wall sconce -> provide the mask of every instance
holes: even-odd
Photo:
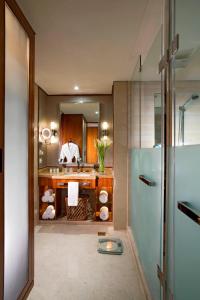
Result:
[[[54,144],[58,142],[58,137],[57,124],[55,122],[51,122],[50,124],[50,128],[43,128],[41,132],[40,133],[40,139],[43,143],[48,144]]]
[[[108,127],[109,129],[109,125],[108,122],[104,121],[104,123],[103,121],[101,125],[102,131],[102,135],[104,140],[107,140],[108,138],[109,132]]]

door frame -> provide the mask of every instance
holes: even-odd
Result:
[[[3,299],[4,295],[4,200],[5,202],[4,195],[4,130],[5,108],[5,9],[6,5],[9,7],[27,34],[30,44],[29,51],[29,95],[28,128],[28,207],[29,211],[28,214],[29,218],[28,222],[29,226],[28,255],[28,281],[18,297],[18,300],[26,299],[34,283],[34,184],[33,180],[34,170],[34,84],[35,62],[35,34],[29,23],[15,0],[0,0],[0,76],[0,151],[2,148],[2,158],[0,157],[2,161],[2,173],[0,169],[0,242],[0,274],[1,278],[0,283],[0,299]]]

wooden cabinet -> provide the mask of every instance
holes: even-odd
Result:
[[[96,164],[98,161],[97,148],[96,150],[95,142],[98,137],[98,127],[87,127],[87,132],[86,136],[87,146],[86,145],[87,152],[86,159],[87,163],[94,164]]]
[[[40,216],[40,220],[42,220],[42,215],[46,209],[48,205],[53,205],[55,209],[56,214],[54,219],[57,219],[61,217],[64,217],[63,208],[64,203],[64,199],[67,193],[67,189],[69,181],[78,181],[80,190],[85,190],[85,193],[90,190],[93,190],[92,194],[94,195],[94,217],[93,221],[99,221],[104,222],[99,218],[101,206],[107,206],[109,210],[109,219],[106,221],[112,221],[113,213],[113,179],[111,178],[99,177],[99,179],[97,175],[96,179],[56,179],[49,177],[39,177],[39,198]],[[53,202],[45,203],[41,200],[44,193],[47,189],[52,189],[55,195],[55,201]],[[106,190],[108,193],[108,199],[107,203],[103,204],[99,201],[99,195],[101,190]],[[65,191],[66,188],[66,193]]]
[[[101,177],[98,179],[97,192],[96,210],[96,221],[102,221],[100,218],[100,210],[102,206],[104,206],[108,207],[109,213],[109,219],[106,221],[112,221],[113,217],[113,178],[109,178]],[[99,197],[101,190],[106,190],[108,193],[108,202],[107,202],[104,204],[99,201]]]

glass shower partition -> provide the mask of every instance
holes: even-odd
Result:
[[[154,41],[147,57],[140,71],[136,73],[131,86],[131,106],[130,104],[131,117],[129,121],[130,125],[129,148],[131,167],[130,175],[132,186],[130,186],[131,190],[129,205],[130,205],[129,225],[133,233],[139,257],[149,289],[152,299],[158,300],[162,298],[162,291],[160,282],[157,273],[162,270],[162,243],[163,239],[162,235],[163,209],[163,108],[161,88],[161,74],[158,73],[158,65],[161,54],[161,29]]]
[[[200,71],[200,33],[199,29],[200,23],[199,19],[200,1],[194,0],[176,0],[171,2],[174,8],[172,22],[173,26],[172,33],[172,40],[176,34],[179,34],[179,49],[172,58],[172,88],[171,92],[173,108],[173,122],[171,156],[171,160],[170,164],[171,170],[170,198],[171,208],[169,211],[168,228],[172,222],[174,227],[169,230],[169,241],[172,249],[171,258],[169,262],[169,273],[174,274],[173,278],[172,291],[175,300],[194,300],[199,299],[200,291],[199,277],[200,261],[199,255],[200,251],[200,191],[199,187],[200,169]]]

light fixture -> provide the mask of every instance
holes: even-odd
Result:
[[[58,136],[57,125],[54,121],[50,122],[50,128],[46,128],[48,127],[42,129],[40,133],[40,141],[46,144],[53,144],[58,142]]]
[[[102,122],[102,126],[101,124],[102,130],[108,130],[109,126],[108,122],[107,123],[106,121]]]
[[[52,121],[51,123],[50,121],[50,126],[51,130],[56,130],[57,126],[57,124],[56,123]]]
[[[80,100],[79,103],[81,104],[85,101],[82,100]]]
[[[75,85],[74,88],[74,90],[77,90],[75,91],[79,90],[79,86]]]
[[[97,115],[100,113],[97,111],[94,113]]]
[[[104,140],[108,140],[108,136],[109,134],[108,130],[109,126],[108,122],[104,121],[104,123],[103,121],[101,125],[102,131],[102,136]]]

